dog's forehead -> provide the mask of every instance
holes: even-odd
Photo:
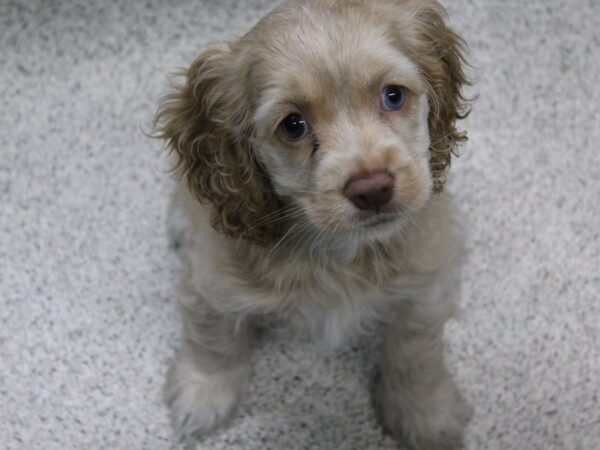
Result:
[[[287,28],[277,27],[262,37],[254,74],[261,80],[254,85],[258,87],[259,103],[264,111],[269,105],[289,103],[299,109],[316,108],[323,113],[337,102],[359,100],[387,81],[398,81],[418,91],[422,88],[419,71],[416,66],[398,47],[384,24],[377,26],[370,20],[347,21],[347,18],[332,17],[311,21],[301,21],[290,24]]]

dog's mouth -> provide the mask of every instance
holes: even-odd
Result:
[[[342,234],[358,232],[374,232],[378,233],[389,228],[392,229],[400,222],[405,213],[405,208],[395,204],[386,205],[386,206],[377,211],[371,210],[359,210],[346,202],[340,202],[336,197],[335,202],[319,202],[317,207],[313,204],[308,202],[302,207],[309,220],[318,230],[334,234]]]
[[[398,213],[384,212],[378,212],[376,213],[361,213],[357,219],[357,222],[360,227],[367,228],[373,228],[395,221],[398,217]]]

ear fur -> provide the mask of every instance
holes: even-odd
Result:
[[[280,207],[264,169],[257,160],[251,144],[253,132],[250,122],[249,102],[245,98],[244,88],[238,77],[235,68],[235,60],[230,45],[208,49],[197,58],[188,70],[182,73],[186,78],[185,84],[175,87],[174,92],[163,99],[155,120],[156,137],[165,139],[170,149],[179,159],[175,170],[181,176],[186,178],[189,189],[200,201],[209,203],[212,207],[212,224],[215,229],[235,238],[241,238],[263,243],[271,241],[280,234],[277,224],[265,224],[263,218]]]
[[[446,12],[436,0],[408,0],[394,2],[396,7],[404,11],[412,9],[412,14],[402,14],[403,19],[398,30],[402,33],[401,42],[403,49],[418,66],[427,83],[430,111],[429,116],[430,150],[431,156],[430,163],[435,191],[442,191],[453,154],[457,155],[458,147],[467,140],[467,134],[456,129],[456,120],[465,118],[470,112],[469,102],[462,93],[463,87],[470,84],[464,72],[466,45],[462,38],[445,24]]]

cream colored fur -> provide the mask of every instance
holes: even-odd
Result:
[[[459,89],[466,81],[461,68],[463,43],[444,23],[442,9],[435,1],[288,1],[261,21],[250,33],[234,43],[207,50],[189,69],[186,84],[168,99],[158,116],[162,134],[176,154],[183,178],[176,190],[170,212],[170,231],[185,264],[180,296],[184,326],[184,341],[169,373],[165,393],[175,431],[187,443],[231,419],[243,390],[256,328],[267,321],[304,331],[331,347],[371,332],[381,333],[381,375],[374,397],[386,429],[404,444],[416,450],[460,449],[470,412],[444,367],[442,348],[443,327],[456,305],[450,289],[457,276],[461,251],[460,219],[448,193],[441,190],[452,150],[465,136],[454,128],[455,120],[462,117],[464,104]],[[391,201],[380,211],[364,211],[347,199],[345,187],[354,179],[383,171],[394,181]],[[278,129],[284,117],[300,112],[310,124],[310,135],[298,141],[287,140]],[[391,111],[381,106],[381,90],[390,84],[404,87],[407,99],[400,109]]]

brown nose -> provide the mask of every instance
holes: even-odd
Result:
[[[376,172],[360,178],[354,178],[349,181],[344,189],[344,195],[356,206],[362,210],[371,210],[377,212],[384,206],[389,203],[393,195],[394,181],[391,175],[386,172]]]

